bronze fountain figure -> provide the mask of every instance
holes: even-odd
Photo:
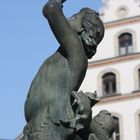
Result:
[[[98,13],[91,9],[87,8],[81,9],[78,13],[67,19],[63,13],[63,5],[66,0],[48,0],[48,1],[43,8],[43,14],[48,21],[49,24],[54,35],[58,41],[60,45],[55,53],[51,56],[45,60],[32,82],[25,104],[25,116],[27,123],[24,129],[24,133],[23,140],[108,140],[113,132],[115,126],[115,122],[113,118],[109,112],[104,110],[99,113],[96,117],[92,119],[92,112],[91,108],[100,100],[95,93],[93,93],[78,91],[80,86],[84,79],[87,70],[88,64],[88,59],[92,58],[96,52],[97,46],[101,41],[104,35],[104,27]],[[106,124],[105,122],[109,122]]]

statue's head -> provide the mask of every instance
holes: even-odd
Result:
[[[92,120],[90,125],[90,129],[91,133],[94,133],[99,140],[103,138],[105,139],[103,140],[107,140],[111,137],[117,126],[117,122],[113,116],[112,117],[111,113],[106,110],[103,110],[99,112],[100,113],[96,115]]]
[[[92,10],[88,8],[84,8],[80,10],[80,12],[74,15],[70,18],[68,20],[73,29],[77,32],[81,39],[87,56],[90,59],[96,52],[97,45],[99,44],[102,39],[104,35],[104,27],[102,22],[99,17],[99,14],[93,10]]]

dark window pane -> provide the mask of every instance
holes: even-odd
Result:
[[[116,92],[116,80],[114,80],[113,85],[113,92]]]
[[[124,33],[120,35],[118,39],[119,41],[119,49],[120,55],[124,55],[127,54],[132,53],[132,35],[129,33]]]
[[[138,71],[138,76],[139,82],[138,80],[139,84],[139,90],[140,88],[140,68]]]
[[[116,136],[116,140],[120,140],[120,137],[118,136]]]
[[[117,124],[117,126],[115,130],[115,131],[112,136],[112,140],[120,140],[120,136],[119,125],[119,118],[114,116],[115,120]]]
[[[111,94],[116,93],[116,77],[114,73],[109,73],[105,74],[102,78],[103,78],[103,93],[104,95],[108,95]]]
[[[107,83],[105,83],[105,93],[108,93],[109,91],[109,84]]]

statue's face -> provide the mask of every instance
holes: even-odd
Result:
[[[87,32],[83,31],[81,35],[81,39],[85,50],[86,56],[87,54],[88,59],[91,59],[92,57],[96,52],[97,44],[92,32],[94,31],[92,30],[89,32]]]

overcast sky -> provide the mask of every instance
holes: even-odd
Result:
[[[46,58],[56,51],[58,44],[51,31],[48,25],[47,20],[43,17],[42,12],[42,8],[44,4],[45,4],[47,0],[26,0],[22,1],[18,0],[1,0],[0,7],[0,139],[13,139],[19,135],[22,131],[26,123],[24,116],[24,103],[31,83],[40,66]],[[64,12],[66,16],[70,16],[77,12],[84,7],[89,7],[97,11],[98,11],[101,6],[101,0],[68,0],[64,6]]]

